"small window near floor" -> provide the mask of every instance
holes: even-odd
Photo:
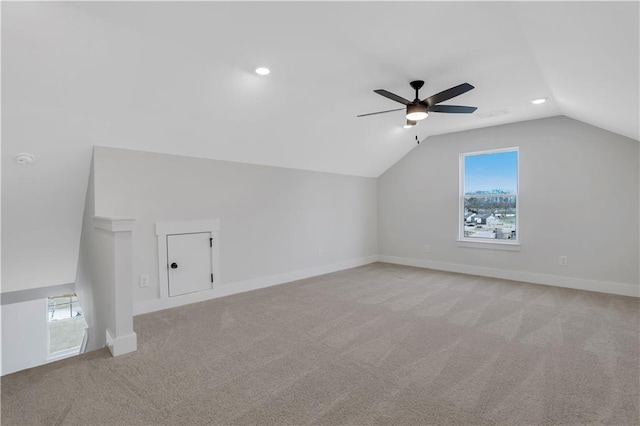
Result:
[[[513,244],[518,242],[518,148],[506,149],[460,154],[460,231],[459,240],[464,241],[488,242]]]
[[[76,294],[67,294],[48,298],[48,310],[47,315],[49,327],[49,358],[60,358],[78,354],[80,350],[87,326],[78,298]]]

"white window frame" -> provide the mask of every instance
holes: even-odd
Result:
[[[47,357],[46,361],[49,362],[60,360],[78,355],[84,351],[83,348],[85,347],[88,330],[88,326],[85,330],[83,339],[80,345],[53,352],[51,350],[51,334],[50,325],[51,319],[49,311],[49,299],[64,297],[69,297],[70,301],[69,306],[71,311],[73,303],[72,298],[76,297],[76,302],[81,308],[79,298],[75,292],[73,293],[67,293],[56,296],[49,296],[46,298],[46,302],[47,311],[46,309],[47,331]],[[65,320],[72,319],[71,317]],[[64,321],[65,319],[60,320]]]
[[[520,227],[520,211],[519,206],[520,196],[519,192],[520,180],[520,154],[519,147],[504,148],[462,153],[459,154],[459,196],[458,235],[457,243],[459,247],[480,248],[503,250],[520,251],[520,235],[519,231]],[[491,154],[517,151],[517,185],[515,193],[505,194],[501,194],[498,196],[511,197],[515,197],[516,201],[516,214],[515,221],[516,239],[512,240],[503,240],[464,237],[464,198],[475,197],[464,194],[465,190],[464,186],[465,178],[465,158],[471,156]],[[483,194],[477,196],[478,198],[488,196]]]

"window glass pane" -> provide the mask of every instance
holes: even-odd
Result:
[[[78,351],[83,339],[87,325],[76,294],[69,294],[49,298],[48,303],[49,335],[49,354],[52,355],[77,348],[76,353]]]
[[[516,239],[516,197],[465,197],[464,202],[464,237],[471,238],[505,239]]]
[[[63,296],[53,297],[48,299],[48,315],[49,321],[54,321],[82,316],[83,313],[76,295],[65,295]]]
[[[510,151],[506,152],[500,152],[465,156],[464,161],[464,190],[465,195],[474,194],[482,194],[517,193],[517,151]]]

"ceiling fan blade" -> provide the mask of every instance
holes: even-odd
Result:
[[[433,105],[427,108],[429,112],[448,113],[459,113],[463,114],[472,113],[477,110],[477,107],[466,106],[448,105]]]
[[[453,87],[424,99],[423,102],[431,106],[445,101],[460,95],[475,88],[473,86],[467,83],[463,83],[459,85],[454,87]]]
[[[376,89],[378,90],[374,90],[374,92],[387,98],[403,104],[407,105],[411,103],[411,101],[410,101],[390,92],[383,89]]]
[[[376,112],[370,113],[365,114],[357,115],[357,117],[361,117],[373,115],[378,114],[386,113],[396,111],[405,110],[405,108],[398,108],[400,109],[395,109],[383,111]]]

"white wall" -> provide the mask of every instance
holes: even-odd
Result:
[[[95,214],[100,216],[133,217],[136,221],[133,237],[134,302],[159,298],[157,241],[154,224],[159,221],[179,221],[214,218],[220,220],[220,267],[222,284],[228,284],[360,259],[377,254],[377,179],[168,155],[100,147],[95,147],[94,154],[95,193]],[[150,287],[138,288],[137,278],[140,273],[150,273]]]
[[[2,370],[0,374],[4,375],[21,370],[46,363],[48,355],[48,344],[49,336],[47,314],[47,298],[40,299],[4,305],[0,307],[2,319]]]
[[[637,293],[639,277],[639,188],[639,142],[564,117],[549,118],[428,138],[380,177],[378,183],[378,233],[380,254],[413,264],[479,273],[493,274],[570,286],[591,286],[593,290]],[[520,147],[519,238],[521,242],[521,252],[458,247],[456,240],[458,235],[458,162],[460,153],[508,147]],[[559,266],[559,255],[568,255],[568,267]],[[425,244],[430,245],[431,253],[424,253]]]
[[[113,247],[113,241],[108,235],[95,229],[93,219],[95,211],[94,171],[92,165],[88,182],[80,242],[75,287],[81,305],[88,325],[88,340],[86,350],[90,351],[103,347],[105,343],[105,332],[109,326],[115,322],[114,313],[115,307],[110,305],[115,299],[115,289],[110,283],[114,282]]]
[[[267,79],[254,74],[255,65],[267,57],[296,56],[299,65],[308,66],[298,55],[317,61],[316,49],[300,48],[297,39],[256,12],[252,18],[266,29],[272,42],[270,53],[258,46],[250,36],[234,40],[244,44],[245,49],[239,49],[225,37],[207,37],[164,25],[165,38],[159,39],[141,30],[144,22],[163,16],[166,21],[189,27],[189,10],[204,10],[218,23],[213,25],[203,13],[198,19],[200,29],[213,28],[225,35],[224,27],[237,25],[220,9],[241,17],[244,10],[283,8],[283,5],[228,5],[203,2],[186,5],[126,2],[2,2],[2,230],[2,292],[7,292],[75,282],[86,179],[93,145],[100,145],[247,162],[369,176],[376,176],[411,147],[411,140],[403,137],[402,128],[372,123],[366,126],[355,120],[355,106],[339,101],[331,110],[313,114],[313,119],[290,121],[290,104],[301,104],[309,100],[309,81],[297,67],[282,66]],[[343,91],[321,78],[312,83],[316,94],[353,90],[353,83],[345,79]],[[351,49],[344,46],[336,51],[352,65],[366,70],[371,67],[354,56]],[[13,158],[23,151],[36,155],[35,164],[20,168]],[[342,145],[347,130],[360,136]],[[206,40],[207,48],[195,47],[189,40]],[[283,92],[290,101],[275,108],[274,99],[283,99]],[[317,37],[317,47],[327,51],[326,40]],[[228,54],[245,51],[244,60]],[[246,114],[255,116],[247,127]],[[245,48],[256,49],[255,55],[247,53]],[[291,30],[299,25],[290,19]],[[186,38],[170,36],[173,31]],[[288,20],[281,13],[275,19]],[[176,19],[173,10],[183,13]],[[286,145],[287,151],[273,148]],[[120,23],[132,19],[131,26]]]
[[[84,197],[93,143],[107,136],[102,119],[109,116],[105,108],[111,101],[105,91],[110,85],[96,84],[96,80],[106,82],[95,72],[117,75],[118,61],[109,61],[115,57],[108,43],[100,42],[99,31],[95,24],[68,8],[36,2],[29,5],[2,5],[2,291],[6,292],[72,283],[75,279]],[[13,158],[22,151],[35,154],[35,162],[28,166],[19,166]]]

